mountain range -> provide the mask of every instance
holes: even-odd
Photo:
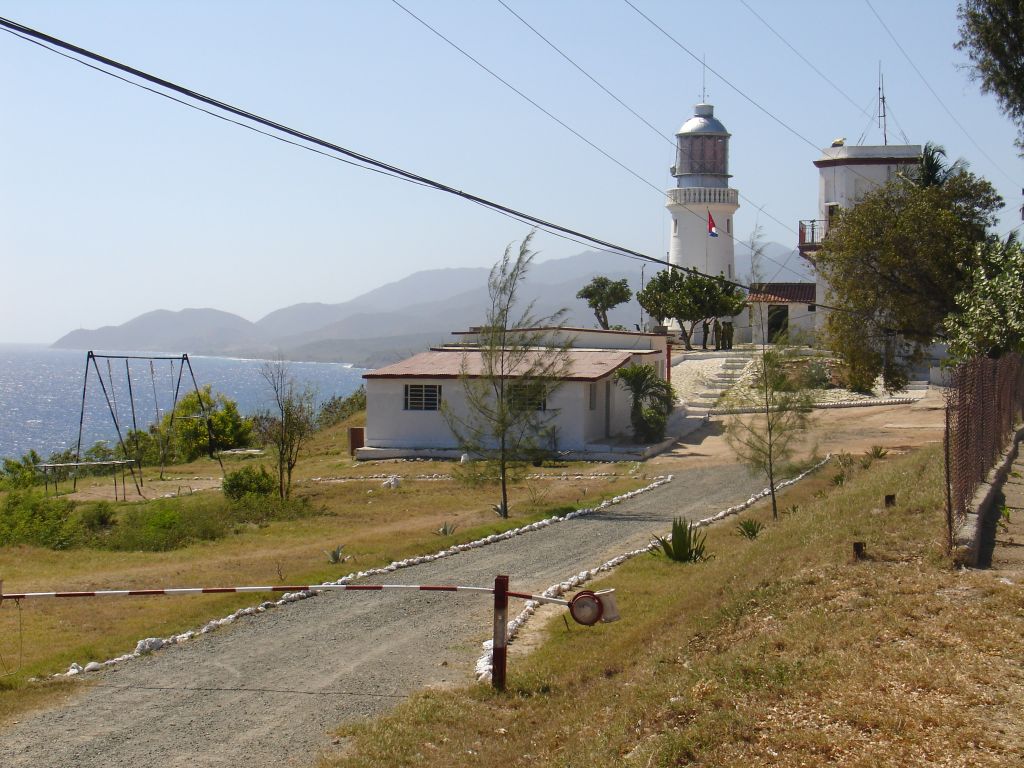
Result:
[[[488,268],[448,268],[423,270],[342,303],[301,303],[275,310],[256,322],[216,309],[154,310],[119,325],[70,332],[53,343],[55,348],[151,351],[259,358],[279,356],[291,360],[348,362],[360,367],[375,367],[392,362],[435,344],[451,340],[451,332],[482,324],[487,300]],[[596,275],[627,280],[635,292],[641,285],[641,264],[611,253],[590,251],[569,257],[533,263],[520,294],[534,302],[533,313],[541,317],[566,307],[569,326],[594,327],[595,317],[584,301],[576,299],[576,292]],[[635,299],[610,311],[609,322],[633,329],[641,320],[641,311]],[[768,275],[789,256],[792,250],[771,242],[766,248]],[[806,265],[798,258],[790,258],[788,266],[806,273]],[[742,258],[737,257],[737,274],[744,274]],[[649,275],[657,270],[650,264]],[[795,279],[791,273],[782,279]]]

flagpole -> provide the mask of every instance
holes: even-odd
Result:
[[[708,275],[709,269],[709,251],[710,229],[710,225],[711,217],[709,208],[706,209],[708,216],[708,223],[709,229],[704,239],[705,243],[705,268],[704,273]]]

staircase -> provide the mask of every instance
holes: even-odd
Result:
[[[704,390],[696,396],[689,399],[686,404],[688,412],[692,414],[706,414],[709,409],[716,406],[721,395],[729,390],[739,381],[745,368],[751,360],[751,354],[725,352],[720,354],[725,357],[720,370],[706,382]]]

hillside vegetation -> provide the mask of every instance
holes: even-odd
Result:
[[[421,765],[472,766],[517,765],[586,766],[814,766],[828,764],[859,766],[1017,766],[1024,751],[1024,733],[1019,716],[1024,690],[1019,660],[1024,652],[1024,620],[1017,587],[1002,584],[981,572],[957,572],[941,554],[942,453],[935,447],[849,470],[844,484],[836,484],[828,470],[786,492],[787,514],[773,524],[765,507],[745,514],[766,524],[754,541],[738,536],[734,523],[709,528],[710,562],[683,565],[648,556],[632,560],[594,588],[615,587],[623,620],[587,629],[552,617],[540,649],[526,656],[511,655],[508,694],[500,695],[481,685],[455,691],[422,693],[379,721],[342,728],[338,753],[322,763],[333,767]],[[852,541],[866,542],[867,560],[853,560]],[[886,493],[897,493],[896,507],[882,509]]]
[[[80,478],[77,498],[44,496],[42,488],[0,491],[0,574],[5,592],[192,586],[316,583],[481,537],[600,500],[643,485],[647,479],[637,465],[554,465],[538,469],[540,480],[514,482],[511,520],[498,520],[491,509],[495,490],[471,477],[456,481],[451,462],[386,462],[359,466],[348,456],[347,427],[364,423],[363,411],[316,432],[296,470],[294,499],[286,504],[271,496],[230,501],[215,487],[191,494],[190,486],[203,478],[219,476],[220,468],[209,458],[173,467],[165,484],[185,495],[138,501],[129,479],[128,502],[110,501],[110,478]],[[27,679],[65,671],[72,662],[103,661],[131,651],[139,639],[181,632],[269,598],[271,594],[226,594],[184,598],[41,600],[0,603],[0,722],[60,694],[65,683],[26,687]],[[226,471],[265,464],[273,471],[271,458],[224,457]],[[382,488],[382,479],[394,473],[404,477],[399,488]],[[147,468],[146,493],[153,496],[157,469]],[[330,553],[340,546],[348,561],[331,563]],[[105,502],[83,501],[99,491],[108,494]]]

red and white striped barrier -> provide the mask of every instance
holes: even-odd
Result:
[[[252,586],[106,590],[45,592],[3,593],[0,580],[0,601],[42,598],[75,598],[98,597],[149,596],[167,595],[172,596],[227,593],[294,592],[356,591],[414,590],[430,592],[468,592],[494,594],[494,587],[483,587],[448,585],[361,584],[342,584],[328,583],[312,585],[274,585]],[[507,596],[528,600],[568,606],[570,601],[562,599],[511,591],[506,591]]]
[[[353,584],[279,585],[179,588],[102,590],[81,591],[5,593],[0,579],[0,606],[4,599],[19,601],[24,599],[150,596],[187,596],[205,594],[271,592],[285,592],[285,596],[334,591],[382,592],[396,590],[412,590],[424,592],[465,592],[491,594],[494,598],[493,638],[491,642],[490,673],[493,686],[499,690],[504,690],[507,659],[506,651],[508,638],[507,606],[509,597],[524,599],[533,604],[546,603],[567,606],[574,620],[589,627],[600,620],[611,622],[619,618],[612,589],[598,594],[587,591],[580,592],[570,600],[550,596],[508,591],[508,575],[498,575],[493,588],[451,585]],[[139,643],[136,654],[161,648],[166,644],[158,639],[152,638]],[[68,674],[98,670],[102,665],[94,662],[81,669],[74,664]]]

